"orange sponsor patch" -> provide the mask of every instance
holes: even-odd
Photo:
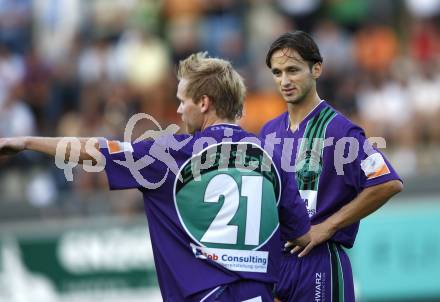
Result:
[[[127,142],[123,142],[112,140],[114,141],[107,141],[107,146],[110,154],[118,153],[126,151],[133,152],[133,149],[131,144]]]
[[[108,141],[107,143],[109,151],[109,153],[114,153],[121,152],[122,150],[120,143],[121,142],[115,141]]]
[[[361,161],[361,167],[367,178],[367,179],[371,179],[385,175],[390,173],[390,171],[383,157],[380,153],[373,153],[365,159],[366,160]]]
[[[369,179],[374,178],[390,173],[390,171],[386,164],[384,163],[381,168],[380,168],[376,171],[367,175],[368,180]]]

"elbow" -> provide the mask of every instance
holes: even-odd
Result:
[[[389,193],[389,197],[391,197],[403,191],[404,185],[403,187],[403,183],[399,180],[392,180],[387,183],[388,190],[387,190]]]
[[[404,187],[403,183],[399,180],[395,180],[394,182],[394,186],[395,194],[399,193],[403,191]]]

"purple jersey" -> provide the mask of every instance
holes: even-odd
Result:
[[[301,195],[306,204],[312,225],[320,223],[352,200],[365,188],[393,180],[400,179],[390,164],[384,157],[381,152],[371,146],[365,136],[364,131],[341,114],[323,100],[316,108],[312,110],[300,124],[296,131],[291,131],[289,117],[287,112],[268,122],[261,131],[260,135],[263,139],[272,134],[281,139],[281,143],[275,145],[275,149],[283,153],[283,170],[287,170],[295,175],[296,182]],[[355,223],[336,232],[331,240],[339,243],[349,248],[353,246],[358,229],[360,223]]]
[[[207,289],[245,279],[271,283],[277,281],[280,258],[279,240],[293,239],[306,233],[310,227],[306,209],[295,186],[295,181],[280,169],[280,156],[269,157],[258,144],[258,138],[235,125],[223,124],[209,127],[193,136],[185,135],[163,135],[153,141],[148,140],[133,144],[102,140],[100,148],[106,159],[106,171],[111,189],[137,188],[143,193],[144,201],[160,288],[165,301],[182,301],[189,296]]]

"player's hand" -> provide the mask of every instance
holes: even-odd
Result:
[[[290,253],[295,253],[303,249],[310,243],[311,239],[310,235],[310,231],[305,234],[299,237],[294,240],[288,241],[287,242],[284,247],[286,248],[284,249],[290,249]]]
[[[18,138],[0,138],[0,156],[10,155],[14,155],[24,150],[25,148],[25,138],[20,137]]]
[[[311,226],[310,235],[311,239],[307,246],[299,253],[298,257],[302,257],[306,255],[316,246],[330,239],[333,235],[335,231],[332,230],[326,223],[327,222],[324,222],[319,224]]]

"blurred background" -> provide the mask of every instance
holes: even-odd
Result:
[[[248,90],[242,127],[256,133],[264,123],[286,109],[264,63],[268,46],[279,34],[296,29],[308,31],[315,37],[324,58],[324,72],[318,83],[319,95],[364,128],[368,136],[386,137],[387,147],[383,150],[405,182],[405,191],[395,198],[380,211],[363,221],[355,248],[351,251],[358,301],[440,301],[440,107],[440,0],[86,0],[0,0],[0,136],[38,135],[43,136],[99,136],[121,139],[128,119],[136,112],[150,113],[164,128],[171,123],[180,124],[177,110],[175,65],[179,60],[196,51],[208,51],[210,55],[229,59],[245,78]],[[109,301],[160,301],[141,195],[137,191],[108,192],[105,174],[87,173],[80,168],[74,168],[74,182],[67,181],[52,159],[32,152],[25,152],[15,158],[0,158],[0,302],[25,302],[92,301],[100,298]],[[139,132],[153,126],[146,124],[139,124]]]

